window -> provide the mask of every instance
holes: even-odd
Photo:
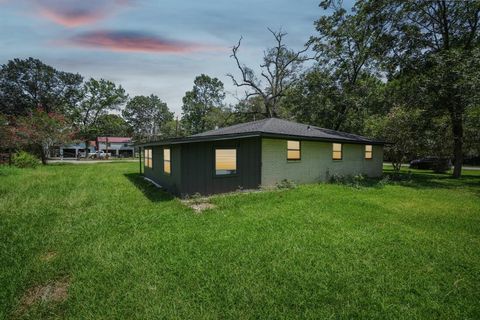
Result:
[[[365,145],[365,159],[372,159],[373,157],[373,149],[372,145]]]
[[[301,150],[300,141],[287,140],[287,160],[300,160],[301,158]]]
[[[144,166],[150,168],[152,168],[152,149],[144,149]]]
[[[333,143],[332,146],[332,159],[335,160],[342,160],[342,151],[343,147],[341,143]]]
[[[230,175],[236,173],[237,165],[236,149],[215,149],[215,171],[216,175]]]
[[[171,173],[171,157],[170,148],[164,148],[163,151],[163,160],[164,164],[163,167],[164,173],[169,174]]]

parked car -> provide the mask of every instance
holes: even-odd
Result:
[[[412,169],[416,169],[433,170],[433,171],[438,173],[442,173],[446,172],[451,169],[452,165],[452,161],[448,158],[436,157],[425,157],[427,158],[416,159],[411,161],[409,167]]]
[[[88,154],[88,158],[93,159],[109,159],[107,158],[111,157],[111,153],[106,153],[103,151],[95,151],[97,152],[89,153]]]

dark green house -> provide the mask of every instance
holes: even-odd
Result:
[[[184,196],[198,193],[205,195],[233,191],[240,189],[253,189],[262,186],[271,186],[285,179],[291,180],[297,183],[311,183],[325,180],[334,174],[343,176],[360,174],[371,177],[381,176],[383,159],[383,142],[360,136],[274,118],[245,123],[206,132],[183,138],[168,139],[139,145],[141,149],[140,167],[145,177],[178,196]]]

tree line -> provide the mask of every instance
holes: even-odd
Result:
[[[42,155],[50,145],[73,138],[87,140],[99,135],[132,135],[139,141],[189,135],[237,123],[269,117],[279,117],[331,129],[366,135],[387,141],[385,155],[397,168],[410,159],[423,156],[450,157],[454,162],[454,177],[459,177],[464,157],[478,157],[480,153],[480,31],[480,1],[438,1],[358,0],[352,8],[343,8],[342,1],[330,0],[319,3],[325,14],[315,21],[316,31],[301,50],[293,50],[286,45],[287,32],[268,29],[272,36],[273,46],[265,49],[258,68],[245,65],[241,60],[242,38],[231,48],[232,67],[237,71],[227,75],[238,90],[237,103],[227,105],[224,85],[219,79],[203,74],[195,78],[192,90],[186,92],[182,100],[182,117],[177,121],[165,102],[155,95],[129,97],[123,88],[108,80],[84,79],[79,75],[56,70],[35,59],[15,59],[2,66],[0,73],[0,94],[1,134],[16,138],[2,139],[5,148],[28,144]]]

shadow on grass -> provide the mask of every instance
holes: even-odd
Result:
[[[164,190],[158,188],[151,183],[145,180],[143,176],[138,173],[129,173],[123,175],[137,188],[151,201],[153,202],[170,201],[174,199],[172,195]]]
[[[463,173],[461,177],[457,179],[452,177],[450,173],[441,174],[423,171],[411,170],[403,171],[398,174],[399,184],[413,187],[430,188],[471,188],[480,190],[480,176],[476,174],[470,173],[468,171]],[[393,175],[393,171],[387,171],[386,169],[385,174]]]
[[[463,188],[471,190],[480,195],[480,174],[464,173],[461,178],[457,179],[453,178],[450,174],[439,174],[421,170],[403,170],[398,173],[394,173],[393,170],[384,170],[383,178],[379,179],[366,179],[360,182],[357,182],[357,185],[363,187],[371,187],[375,188],[382,187],[386,185],[397,185],[414,188],[423,189],[433,188],[448,189],[452,189]],[[350,186],[356,182],[349,182]]]

